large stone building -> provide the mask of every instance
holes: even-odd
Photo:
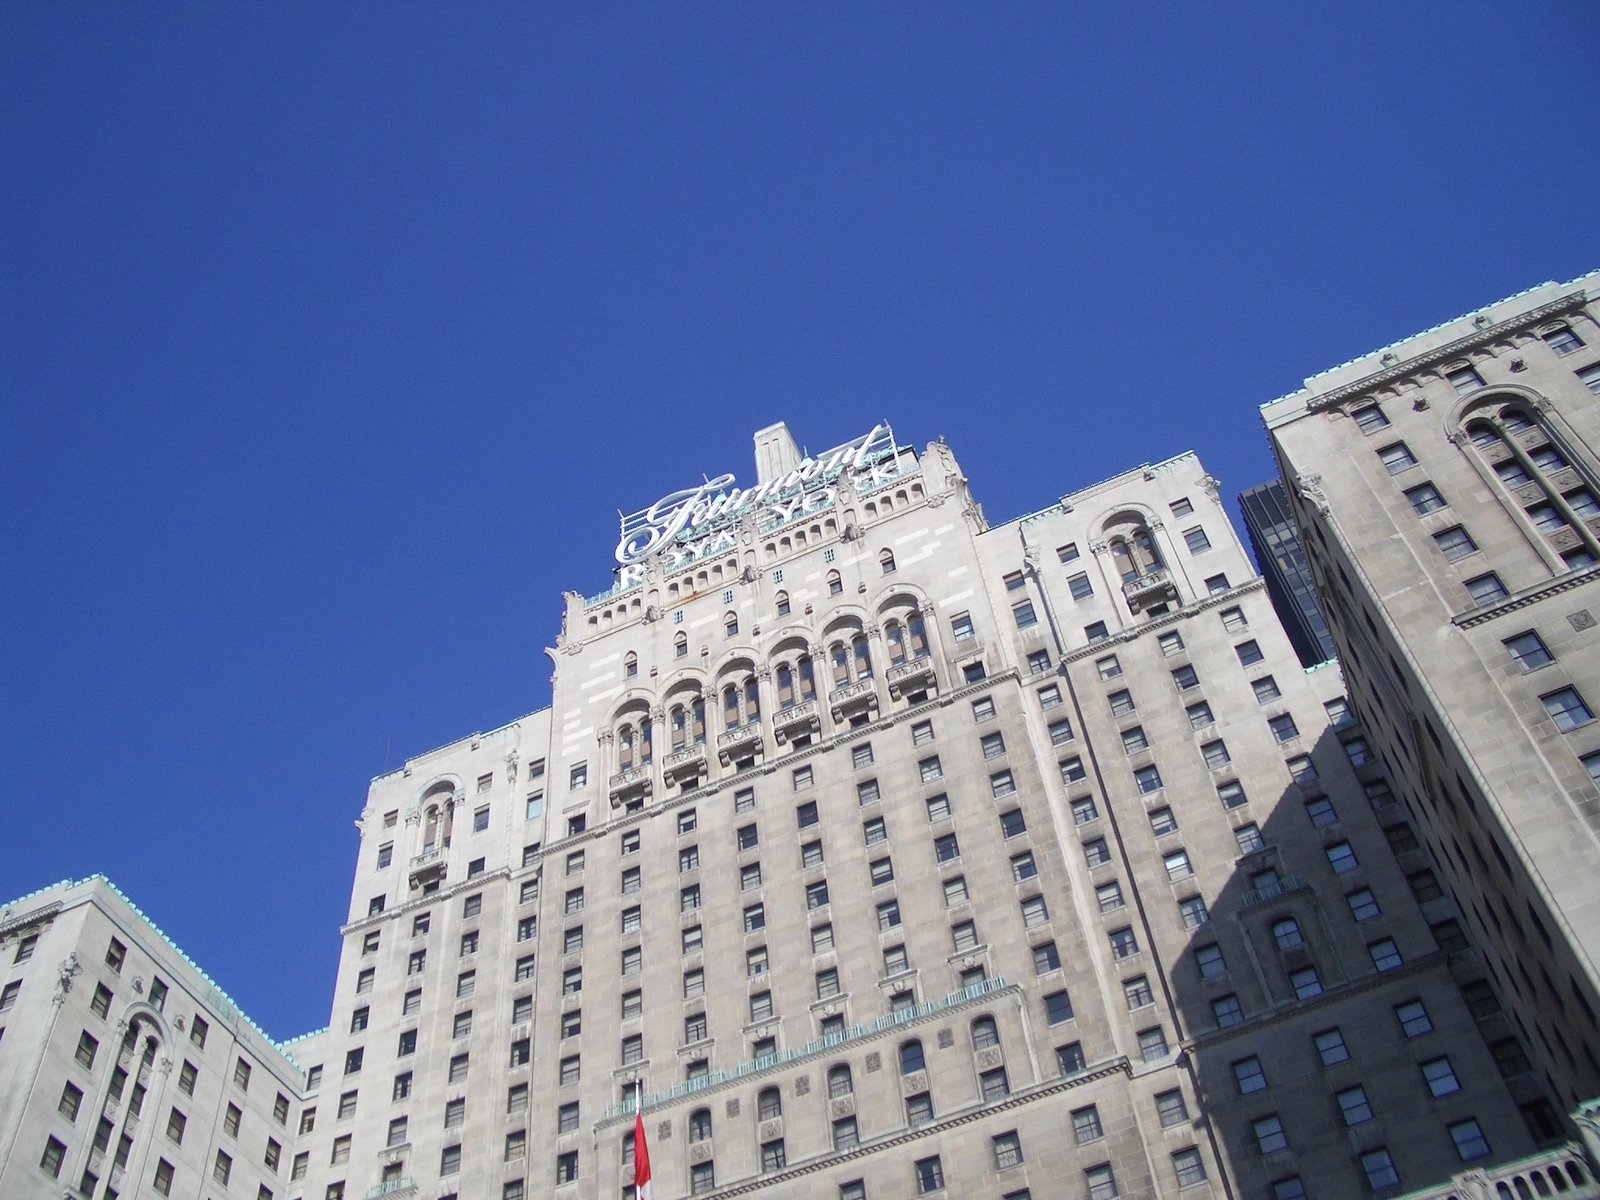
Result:
[[[1418,836],[1348,702],[1337,665],[1302,669],[1206,473],[1191,454],[1123,473],[1006,524],[989,525],[948,446],[903,447],[884,426],[813,461],[780,424],[757,434],[757,483],[740,489],[730,475],[668,497],[624,522],[614,587],[597,597],[567,596],[550,708],[420,756],[371,783],[328,1029],[274,1051],[156,935],[133,970],[104,945],[139,923],[103,884],[59,886],[8,908],[0,967],[0,1194],[153,1194],[334,1200],[628,1196],[635,1095],[641,1095],[657,1196],[888,1197],[1336,1197],[1400,1193],[1534,1153],[1569,1094],[1526,1071],[1458,976],[1466,926],[1418,857]],[[103,1168],[122,1057],[73,1054],[80,1033],[152,1058],[142,1122],[114,1187]],[[1569,1150],[1517,1169],[1553,1173],[1574,1196],[1596,1194]],[[197,1019],[212,1031],[208,1059],[187,1050]],[[152,1016],[145,996],[158,973],[170,994]]]
[[[1600,1092],[1600,733],[1593,711],[1600,694],[1600,315],[1600,274],[1534,289],[1332,370],[1263,409],[1351,685],[1372,752],[1384,763],[1477,953],[1456,966],[1487,1035],[1522,1067],[1511,1085],[1524,1105],[1570,1107]]]

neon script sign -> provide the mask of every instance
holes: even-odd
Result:
[[[787,474],[751,488],[737,488],[733,473],[722,474],[698,486],[669,493],[644,510],[623,518],[615,558],[627,568],[672,545],[697,541],[753,509],[767,508],[772,520],[785,521],[820,507],[813,489],[845,472],[860,473],[895,447],[891,428],[882,422],[865,435],[814,458],[808,456]]]

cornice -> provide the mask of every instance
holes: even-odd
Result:
[[[1600,580],[1600,565],[1584,572],[1568,574],[1549,583],[1525,590],[1500,603],[1460,614],[1452,619],[1453,623],[1460,628],[1471,628],[1485,623],[1505,614],[1524,608],[1550,597],[1585,585]]]
[[[1324,411],[1356,396],[1373,391],[1442,362],[1460,358],[1474,350],[1507,335],[1582,306],[1588,299],[1585,289],[1580,288],[1536,308],[1520,312],[1502,321],[1481,327],[1444,345],[1389,366],[1312,398],[1306,405],[1307,412]]]

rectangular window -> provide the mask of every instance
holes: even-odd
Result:
[[[1093,596],[1093,587],[1088,575],[1084,573],[1077,573],[1070,576],[1067,581],[1070,593],[1074,600],[1083,600]]]
[[[1199,682],[1195,669],[1191,666],[1186,665],[1175,669],[1171,673],[1176,688],[1181,692],[1198,686]]]
[[[1457,561],[1478,552],[1478,546],[1462,526],[1456,525],[1433,534],[1433,540],[1447,561]]]
[[[1031,601],[1026,600],[1012,607],[1014,620],[1018,629],[1027,629],[1037,624],[1037,617]]]
[[[1138,791],[1142,794],[1149,794],[1162,789],[1162,780],[1158,768],[1152,764],[1140,768],[1134,772],[1134,780]]]
[[[1268,1084],[1261,1061],[1258,1057],[1252,1056],[1233,1062],[1232,1068],[1238,1089],[1243,1096],[1266,1089]]]
[[[1336,1099],[1346,1126],[1353,1126],[1364,1123],[1373,1119],[1373,1111],[1363,1088],[1356,1086],[1337,1092]]]
[[[1263,1155],[1286,1150],[1290,1146],[1280,1118],[1275,1113],[1253,1121],[1252,1128],[1257,1144],[1258,1151]]]
[[[1207,535],[1202,527],[1196,526],[1183,532],[1185,543],[1191,554],[1198,554],[1210,549],[1211,544]]]
[[[1329,864],[1335,872],[1341,874],[1350,872],[1358,869],[1359,863],[1352,847],[1347,841],[1341,841],[1325,847],[1325,851]]]
[[[1369,434],[1389,426],[1390,422],[1378,404],[1372,403],[1354,409],[1350,414],[1354,420],[1358,429],[1364,434]]]
[[[1509,593],[1496,574],[1491,572],[1466,581],[1466,587],[1473,602],[1476,607],[1488,607],[1508,597]]]
[[[1095,838],[1083,844],[1086,862],[1091,867],[1106,865],[1111,862],[1111,857],[1106,840],[1102,838]]]
[[[1271,718],[1268,723],[1270,729],[1276,741],[1280,743],[1291,741],[1299,737],[1299,731],[1296,723],[1292,715],[1285,713]]]
[[[1379,459],[1390,474],[1399,474],[1417,465],[1417,461],[1407,445],[1402,441],[1383,446],[1377,451]]]
[[[1264,654],[1255,640],[1251,639],[1235,646],[1235,650],[1239,663],[1243,666],[1250,666],[1264,660]]]
[[[1426,482],[1406,490],[1404,494],[1416,514],[1424,515],[1446,508],[1446,502],[1434,484]]]
[[[1058,685],[1051,684],[1039,689],[1037,693],[1042,710],[1048,710],[1058,706],[1063,702]]]

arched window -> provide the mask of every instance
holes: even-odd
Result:
[[[674,656],[678,658],[686,657],[688,653],[688,644],[686,634],[680,633],[674,637]]]
[[[827,578],[827,582],[828,590],[830,595],[837,595],[842,593],[843,589],[842,580],[840,574],[836,569],[828,573]]]
[[[928,641],[925,623],[920,613],[912,613],[906,620],[907,637],[912,659],[928,658],[931,653]]]
[[[786,663],[780,663],[775,673],[779,710],[786,710],[795,706],[797,702],[795,690],[795,678],[793,669]]]
[[[816,690],[813,663],[810,655],[800,657],[797,664],[801,702],[816,699]]]
[[[729,611],[725,616],[724,623],[725,635],[730,638],[736,636],[739,631],[739,626],[737,614]]]
[[[734,684],[729,684],[724,687],[722,695],[723,705],[724,724],[727,729],[737,729],[741,723],[740,714],[740,688]]]
[[[709,1140],[712,1136],[713,1127],[712,1120],[712,1114],[708,1108],[699,1108],[690,1113],[688,1125],[689,1129],[688,1136],[691,1143]]]
[[[789,596],[786,591],[780,591],[776,594],[775,601],[775,609],[778,616],[785,616],[789,615],[791,610]]]
[[[633,726],[629,724],[624,724],[617,729],[618,767],[622,770],[628,770],[634,765],[635,745],[635,734]]]
[[[971,1036],[974,1049],[981,1049],[997,1046],[999,1042],[997,1025],[993,1017],[988,1015],[982,1015],[971,1021]]]
[[[859,633],[852,639],[852,655],[854,662],[855,675],[858,679],[871,677],[872,673],[872,666],[868,639],[865,633]]]
[[[843,642],[836,642],[831,646],[829,654],[832,667],[832,680],[835,685],[842,685],[849,682],[849,672],[850,666],[849,651]]]
[[[853,1091],[853,1081],[851,1069],[847,1064],[839,1064],[830,1068],[827,1074],[828,1094],[830,1098],[838,1098],[850,1095]]]
[[[782,1115],[781,1093],[777,1087],[769,1087],[761,1091],[758,1095],[758,1120],[765,1121],[776,1119]]]
[[[879,561],[882,573],[886,575],[896,572],[896,564],[894,556],[891,550],[885,549],[879,554]]]
[[[900,1071],[902,1075],[908,1075],[925,1070],[925,1058],[922,1043],[916,1038],[900,1044],[899,1051]]]
[[[1579,570],[1600,561],[1600,546],[1593,520],[1600,515],[1600,489],[1587,471],[1560,444],[1561,439],[1539,412],[1521,401],[1492,396],[1474,409],[1463,428],[1474,451],[1503,487],[1508,503],[1517,505],[1545,543],[1547,550],[1560,559],[1565,570]]]
[[[757,679],[752,676],[747,679],[744,687],[745,699],[745,719],[747,723],[759,721],[760,717],[759,688]]]
[[[1285,917],[1274,922],[1272,926],[1272,933],[1277,947],[1281,950],[1287,950],[1302,946],[1304,942],[1298,922],[1293,917]]]
[[[638,670],[638,659],[637,654],[633,652],[629,652],[625,657],[624,662],[624,672],[625,678],[632,678],[637,676]]]
[[[905,632],[899,621],[891,620],[884,624],[884,638],[888,651],[890,666],[897,666],[905,662],[907,658],[907,653],[905,643]]]

